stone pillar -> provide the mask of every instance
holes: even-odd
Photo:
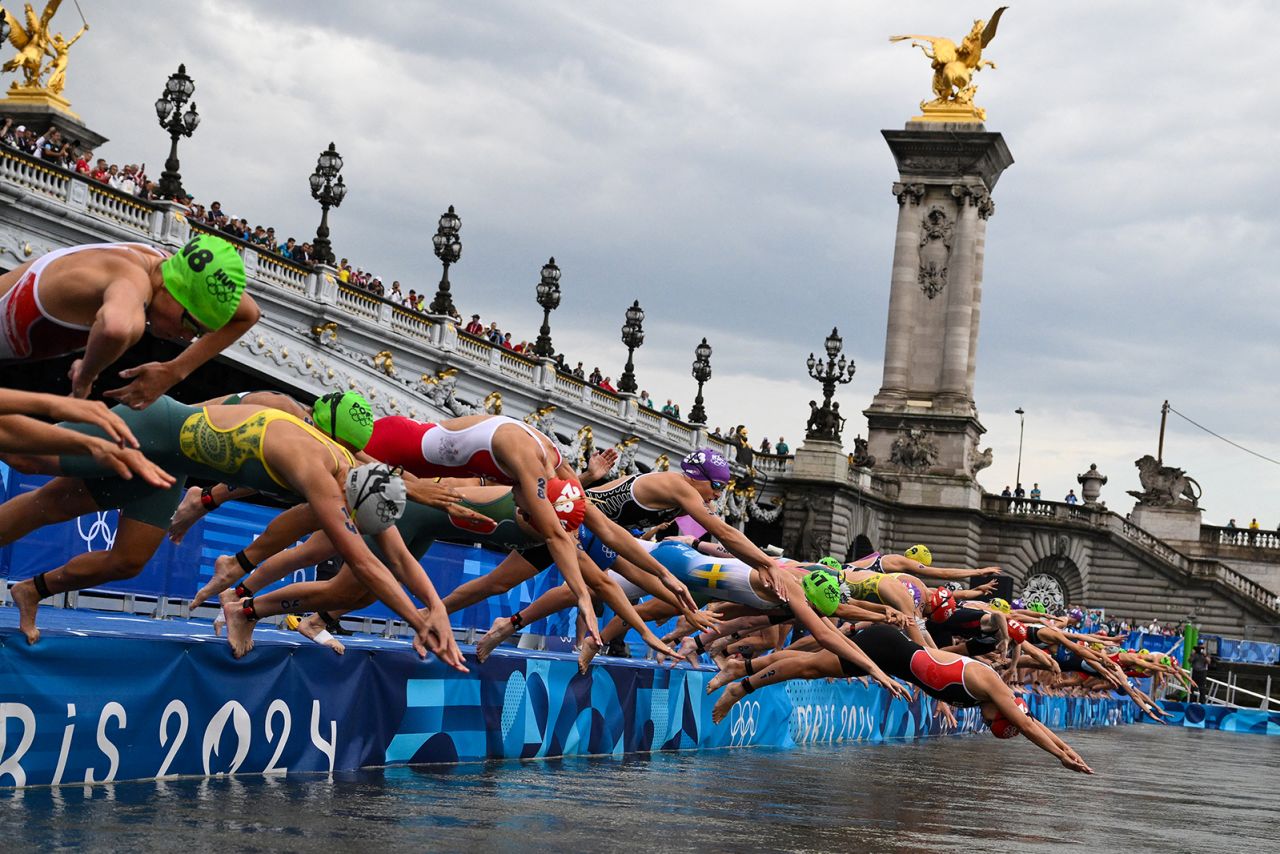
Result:
[[[868,453],[876,459],[876,473],[898,477],[901,483],[900,500],[909,503],[979,505],[980,491],[973,476],[982,428],[973,399],[986,222],[994,210],[989,193],[1012,160],[1001,134],[986,132],[982,125],[910,122],[904,130],[882,132],[897,162],[900,180],[892,186],[899,206],[896,233],[882,386],[865,413],[869,421]]]

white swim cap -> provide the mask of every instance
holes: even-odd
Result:
[[[346,481],[346,500],[361,534],[376,534],[382,532],[399,520],[405,511],[407,495],[403,480],[396,470],[384,463],[372,463],[350,469]]]

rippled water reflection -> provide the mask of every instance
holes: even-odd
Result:
[[[1100,773],[1091,779],[1066,772],[1026,742],[998,743],[985,736],[788,751],[746,750],[655,755],[622,760],[584,759],[360,772],[327,777],[247,778],[32,790],[0,793],[0,831],[8,851],[94,850],[291,851],[323,844],[332,852],[372,846],[374,850],[757,850],[832,851],[1061,850],[1065,843],[1099,851],[1275,851],[1280,782],[1280,738],[1144,726],[1067,733],[1068,739]]]

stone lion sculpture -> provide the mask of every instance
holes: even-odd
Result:
[[[1151,455],[1147,454],[1135,461],[1143,491],[1128,491],[1140,504],[1158,507],[1197,507],[1202,493],[1200,485],[1180,468],[1162,465]]]

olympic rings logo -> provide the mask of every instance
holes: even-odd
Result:
[[[730,713],[731,721],[730,733],[731,739],[731,746],[742,746],[750,743],[757,733],[760,705],[758,701],[743,700],[738,702]]]
[[[89,522],[87,532],[84,526],[85,520],[90,514],[77,518],[76,522],[77,530],[85,545],[86,551],[109,550],[113,547],[116,536],[116,530],[109,520],[110,511],[95,511],[92,515],[93,519]],[[101,549],[96,549],[95,544],[100,539],[103,544]]]

